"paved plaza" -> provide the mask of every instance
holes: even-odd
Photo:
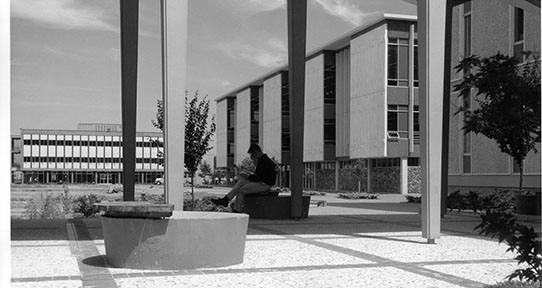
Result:
[[[227,267],[187,270],[146,270],[110,268],[105,261],[105,247],[99,218],[59,220],[11,220],[11,287],[300,287],[481,287],[501,281],[517,267],[513,253],[506,252],[507,246],[489,238],[483,237],[472,231],[479,222],[479,217],[467,212],[447,214],[442,220],[442,237],[436,240],[437,244],[427,244],[425,239],[421,237],[421,217],[418,212],[420,204],[406,203],[404,197],[399,195],[383,195],[377,200],[347,200],[337,198],[335,194],[329,193],[324,196],[313,196],[312,199],[326,201],[326,206],[311,205],[309,218],[301,220],[250,220],[243,263]],[[522,223],[526,223],[540,229],[540,216],[521,216]]]

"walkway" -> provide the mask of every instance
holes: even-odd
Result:
[[[105,262],[105,249],[99,219],[51,220],[34,221],[26,220],[12,220],[11,264],[12,287],[368,287],[480,287],[501,281],[517,267],[513,254],[506,252],[507,245],[474,234],[471,229],[479,223],[477,216],[467,213],[446,215],[442,223],[443,236],[434,245],[428,244],[421,236],[419,204],[405,203],[401,196],[384,196],[379,200],[343,200],[330,194],[312,198],[327,201],[327,206],[311,206],[309,219],[302,220],[250,220],[243,263],[229,267],[189,270],[161,271],[111,268]],[[526,222],[540,229],[540,217],[522,217]]]

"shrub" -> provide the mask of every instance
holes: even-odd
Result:
[[[477,203],[468,202],[469,204],[481,208],[476,212],[481,218],[482,222],[473,229],[478,230],[480,234],[484,234],[493,238],[498,238],[499,243],[506,242],[508,246],[507,251],[515,252],[517,256],[513,259],[518,260],[518,264],[526,264],[528,268],[517,269],[507,277],[509,280],[518,279],[521,281],[525,279],[528,282],[541,284],[542,274],[542,258],[541,247],[542,243],[540,233],[534,231],[534,229],[518,223],[516,217],[512,214],[513,208],[511,203],[506,201],[512,198],[509,191],[498,191],[490,195],[476,198]],[[471,201],[475,197],[470,197]]]
[[[193,204],[192,200],[188,198],[184,198],[183,209],[184,211],[189,210],[193,207],[194,207],[193,211],[219,212],[232,212],[231,208],[229,207],[217,206],[213,203],[210,200],[216,197],[208,196],[204,196],[203,198],[195,199]]]
[[[412,193],[412,194],[405,195],[405,197],[409,203],[421,203],[421,194],[416,193]]]
[[[62,212],[59,206],[58,198],[51,193],[41,193],[40,198],[36,199],[33,199],[26,204],[25,209],[25,215],[30,219],[55,219],[62,218]]]
[[[76,207],[74,212],[78,213],[82,213],[85,217],[89,217],[95,214],[96,212],[93,206],[94,203],[99,203],[102,199],[98,195],[94,194],[88,194],[76,198],[75,203]]]
[[[140,199],[138,200],[143,201],[144,201],[156,204],[164,204],[165,202],[165,195],[163,194],[153,194],[149,195],[142,193]]]
[[[74,201],[73,197],[69,194],[69,189],[67,185],[63,186],[64,191],[63,193],[58,196],[57,195],[57,200],[61,203],[62,213],[65,214],[72,213],[74,209]]]
[[[509,281],[507,282],[502,282],[492,285],[487,285],[483,287],[485,288],[539,288],[540,286],[534,283],[528,283],[516,281]]]
[[[375,193],[361,192],[348,192],[344,193],[338,193],[338,197],[340,198],[349,199],[378,199],[379,195],[380,194]]]
[[[326,192],[318,191],[303,191],[303,195],[306,196],[325,196],[326,194]]]

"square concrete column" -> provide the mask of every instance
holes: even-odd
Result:
[[[135,154],[136,138],[137,84],[138,42],[138,14],[139,0],[120,0],[120,27],[121,70],[121,90],[122,132],[123,142],[122,153],[123,161],[122,165],[123,173],[123,201],[134,201],[135,179],[135,166],[136,156]]]
[[[400,176],[401,174],[400,188],[401,194],[404,195],[408,194],[408,158],[400,158]]]
[[[422,189],[422,236],[427,239],[428,243],[435,243],[435,239],[440,238],[441,214],[442,167],[447,165],[447,153],[443,153],[447,146],[443,139],[444,133],[448,134],[448,127],[444,127],[444,117],[449,117],[444,108],[446,104],[445,89],[445,81],[449,81],[449,75],[445,74],[446,66],[446,35],[450,33],[446,28],[446,22],[451,20],[448,13],[451,9],[446,0],[418,0],[418,28],[420,44],[419,58],[420,102],[421,143]]]
[[[290,116],[290,184],[292,197],[291,198],[291,214],[292,218],[302,218],[302,212],[303,173],[304,107],[304,94],[306,43],[306,16],[307,0],[287,0],[287,7],[288,29],[288,54],[289,76]]]
[[[162,50],[163,96],[164,120],[164,154],[165,196],[167,204],[174,204],[176,212],[183,210],[184,174],[184,145],[185,111],[186,71],[187,35],[187,0],[161,0],[162,32]]]

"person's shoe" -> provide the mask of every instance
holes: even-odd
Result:
[[[228,207],[229,202],[228,198],[224,197],[223,198],[213,199],[211,199],[211,202],[217,206],[221,206]]]

